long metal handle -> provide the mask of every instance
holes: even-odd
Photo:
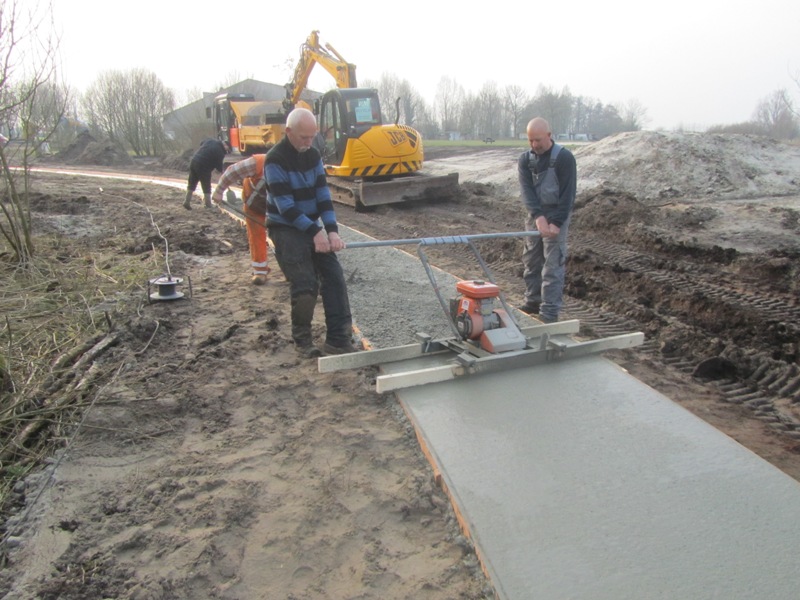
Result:
[[[411,244],[427,246],[436,245],[461,243],[468,244],[474,240],[478,240],[513,237],[532,237],[540,235],[538,231],[522,231],[520,232],[511,232],[480,234],[475,234],[456,236],[447,236],[385,240],[380,240],[361,242],[348,242],[345,249],[351,249],[386,246],[411,245]]]

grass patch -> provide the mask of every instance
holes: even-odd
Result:
[[[121,252],[113,237],[103,239],[103,248],[98,250],[81,241],[60,234],[35,237],[36,255],[25,268],[0,260],[0,442],[0,514],[6,516],[15,483],[64,444],[75,424],[75,411],[86,404],[97,384],[107,379],[116,367],[96,361],[113,342],[116,316],[135,314],[146,301],[146,281],[162,258],[152,255],[148,258]]]

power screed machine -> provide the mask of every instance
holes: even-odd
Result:
[[[531,366],[549,361],[581,356],[608,350],[634,347],[643,344],[644,334],[639,332],[580,342],[567,337],[579,331],[579,321],[573,320],[520,327],[487,265],[473,242],[493,238],[536,236],[538,232],[514,232],[347,243],[347,249],[387,246],[417,245],[417,253],[430,281],[453,335],[435,339],[426,333],[417,333],[419,343],[318,358],[319,372],[326,372],[408,361],[409,369],[379,375],[376,379],[376,390],[382,392],[443,381],[484,372],[494,372]],[[483,279],[463,280],[456,283],[457,296],[445,301],[424,250],[428,246],[457,243],[468,245],[484,273]],[[417,359],[424,357],[435,358],[432,365],[419,367]]]

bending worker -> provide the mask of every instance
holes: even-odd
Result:
[[[258,154],[237,162],[226,169],[220,178],[211,199],[216,203],[222,202],[223,192],[228,189],[231,185],[238,184],[242,186],[242,205],[245,218],[245,224],[251,258],[252,272],[252,283],[256,285],[262,285],[266,283],[268,275],[271,270],[268,264],[268,252],[266,218],[266,182],[264,178],[264,167],[266,154]],[[229,190],[229,196],[234,194]]]
[[[231,148],[226,142],[213,138],[207,138],[201,142],[200,146],[190,159],[186,196],[182,207],[191,211],[191,203],[193,195],[199,182],[203,193],[204,203],[205,208],[212,208],[211,195],[211,176],[214,169],[222,174],[224,167],[224,158]]]

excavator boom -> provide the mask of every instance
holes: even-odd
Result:
[[[292,82],[287,85],[287,97],[285,101],[285,106],[288,111],[294,108],[307,86],[309,77],[315,65],[320,64],[334,79],[338,88],[357,88],[356,72],[356,65],[347,62],[329,43],[324,48],[319,44],[319,31],[313,31],[301,47],[301,56],[295,68]]]

